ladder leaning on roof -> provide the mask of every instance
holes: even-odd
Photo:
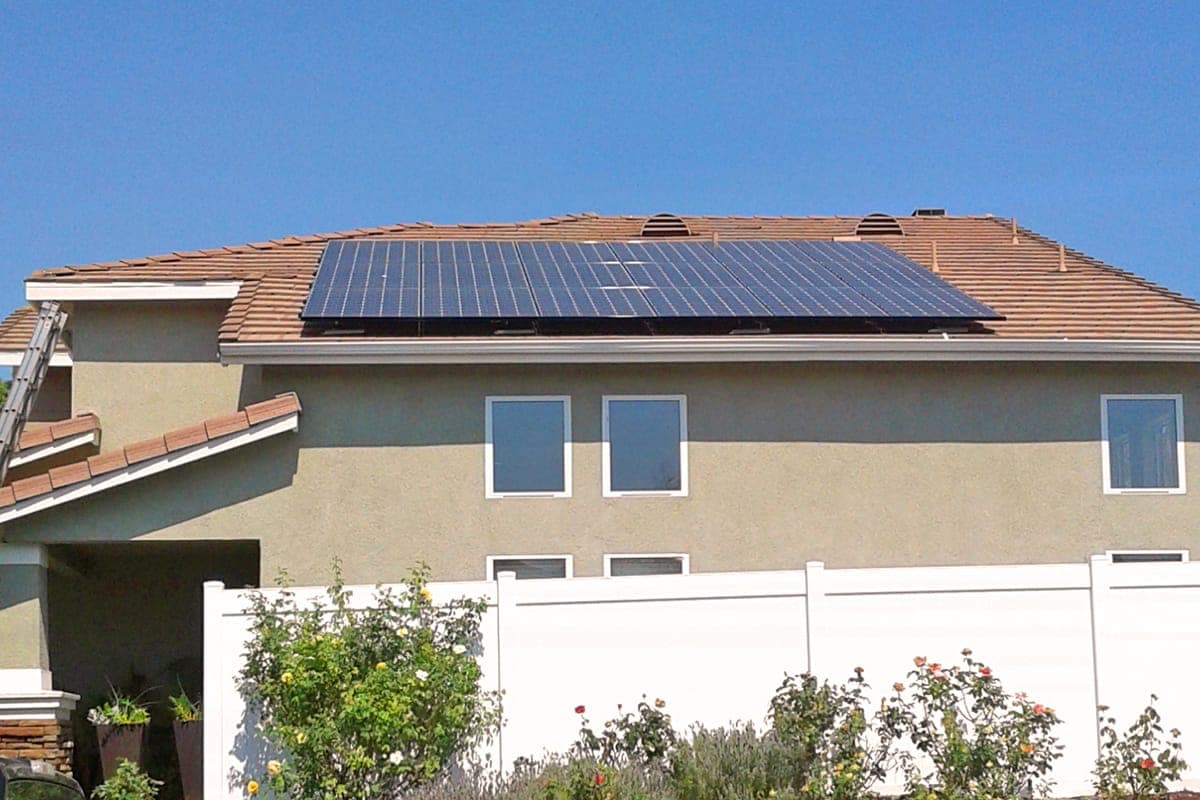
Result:
[[[20,363],[13,376],[12,383],[0,413],[0,486],[4,482],[11,457],[14,452],[39,389],[48,369],[57,342],[67,320],[67,314],[61,310],[58,301],[41,302],[33,333]]]

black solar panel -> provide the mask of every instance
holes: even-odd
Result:
[[[377,240],[332,241],[325,250],[301,318],[312,321],[414,319],[562,319],[663,318],[669,319],[774,318],[892,320],[978,320],[999,318],[995,311],[958,290],[928,270],[880,243],[795,240],[661,241],[611,242]]]

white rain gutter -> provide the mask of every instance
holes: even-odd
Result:
[[[1141,361],[1200,362],[1200,340],[1007,339],[944,335],[940,336],[818,337],[798,335],[741,335],[682,337],[488,337],[384,339],[270,342],[227,342],[219,345],[222,364],[467,364],[490,363],[621,363],[816,361]]]
[[[55,300],[64,302],[79,301],[193,300],[232,299],[236,297],[241,286],[241,280],[185,280],[181,281],[95,281],[79,283],[56,281],[26,281],[25,286],[27,301]]]

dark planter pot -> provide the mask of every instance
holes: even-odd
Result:
[[[174,735],[184,800],[202,800],[203,794],[202,774],[203,754],[203,721],[182,722],[176,721],[173,725]]]
[[[114,774],[121,759],[132,761],[140,766],[145,725],[118,726],[96,725],[103,777],[106,779]]]

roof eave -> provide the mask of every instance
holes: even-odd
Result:
[[[391,364],[749,362],[780,361],[1121,361],[1200,362],[1200,340],[1144,339],[1037,339],[943,336],[902,337],[725,336],[697,337],[593,337],[509,338],[481,337],[333,341],[224,342],[220,344],[221,362],[227,364]]]

